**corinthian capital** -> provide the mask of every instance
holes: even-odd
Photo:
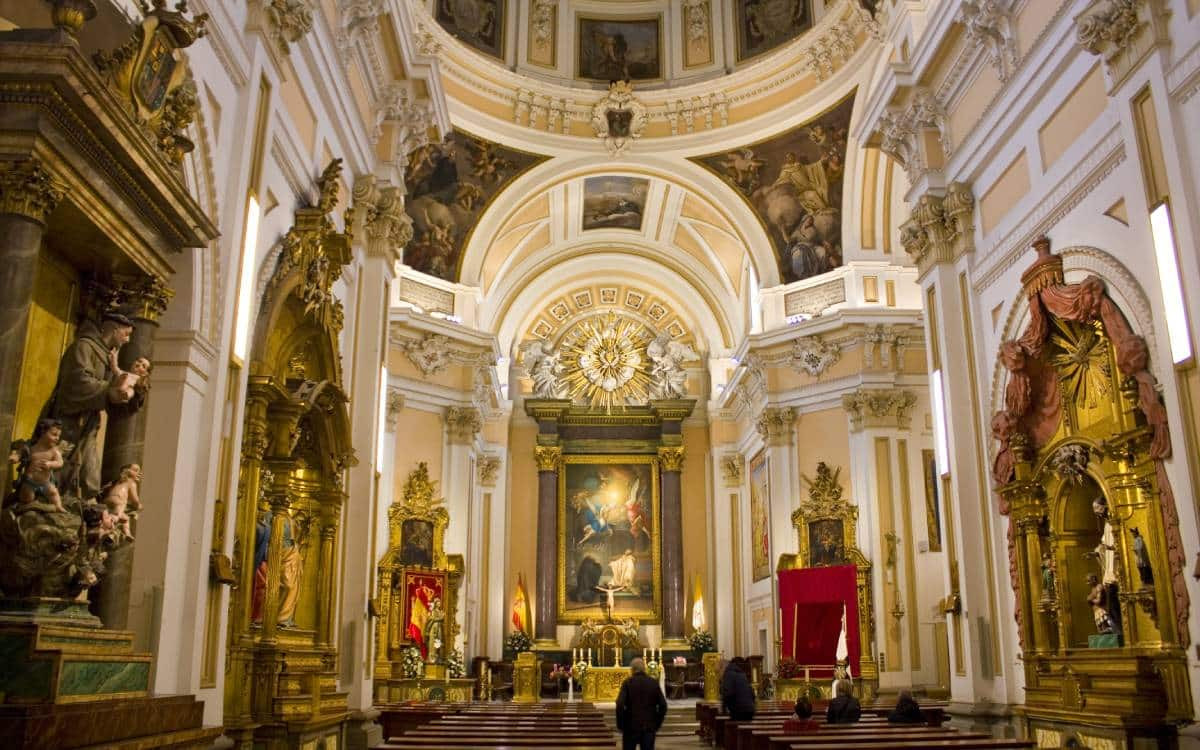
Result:
[[[445,416],[445,421],[449,439],[452,444],[468,444],[474,441],[476,435],[482,427],[482,419],[479,409],[472,407],[448,407]]]
[[[842,395],[843,405],[850,417],[852,431],[857,432],[865,428],[872,427],[907,429],[911,426],[911,412],[917,401],[916,397],[911,391],[900,389],[861,389]]]
[[[922,276],[937,263],[952,262],[974,249],[974,227],[973,216],[975,201],[969,185],[956,181],[948,186],[944,195],[928,193],[920,197],[914,206],[910,218],[900,226],[901,242]]]
[[[1168,12],[1164,0],[1092,0],[1081,13],[1074,17],[1077,41],[1088,52],[1101,56],[1105,63],[1109,81],[1110,91],[1120,85],[1149,52],[1158,46],[1170,43],[1166,25]]]
[[[660,461],[661,470],[667,472],[681,472],[684,459],[684,448],[681,446],[662,446],[658,448],[658,454]]]
[[[559,469],[562,458],[562,451],[560,446],[535,446],[535,459],[539,472],[555,472]]]
[[[786,445],[790,443],[792,438],[792,427],[796,420],[796,413],[793,407],[768,407],[763,410],[756,421],[756,428],[763,440],[769,445]]]
[[[403,192],[397,187],[378,183],[373,175],[367,175],[356,181],[353,192],[354,208],[361,221],[366,239],[366,249],[370,255],[383,258],[391,264],[400,259],[404,248],[413,237],[412,220],[406,213]]]
[[[27,159],[19,161],[0,160],[0,214],[17,214],[44,224],[47,217],[54,209],[64,196],[63,186],[35,159]]]

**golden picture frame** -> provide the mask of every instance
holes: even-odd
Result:
[[[659,459],[656,455],[634,454],[564,454],[558,478],[557,620],[561,625],[606,618],[611,588],[614,619],[634,618],[645,624],[662,622],[661,505]]]

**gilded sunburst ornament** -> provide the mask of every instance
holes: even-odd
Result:
[[[1049,359],[1057,371],[1059,380],[1077,403],[1081,402],[1089,408],[1094,408],[1101,396],[1107,397],[1110,393],[1111,367],[1106,339],[1098,329],[1098,324],[1074,324],[1055,320],[1057,330],[1051,335],[1051,342],[1059,351]]]
[[[648,372],[649,364],[646,348],[649,339],[641,323],[611,314],[583,321],[563,345],[564,378],[570,399],[585,402],[595,409],[603,408],[608,413],[615,406],[623,406],[628,403],[644,403],[648,398],[650,380]]]

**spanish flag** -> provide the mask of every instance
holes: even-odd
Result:
[[[529,633],[529,629],[531,617],[529,601],[523,578],[523,574],[519,573],[517,585],[512,606],[512,613],[511,617],[513,628],[524,632]]]

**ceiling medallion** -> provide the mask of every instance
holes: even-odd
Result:
[[[646,351],[649,337],[641,323],[609,313],[583,322],[577,328],[574,336],[562,345],[565,382],[569,399],[587,402],[593,409],[603,409],[609,413],[614,406],[622,407],[628,403],[645,403],[648,399],[650,383],[649,360]]]
[[[597,137],[603,139],[609,154],[613,156],[620,156],[628,145],[634,140],[640,137],[647,120],[647,111],[645,106],[634,97],[632,84],[627,80],[611,81],[608,94],[594,105],[592,112],[592,126]]]

